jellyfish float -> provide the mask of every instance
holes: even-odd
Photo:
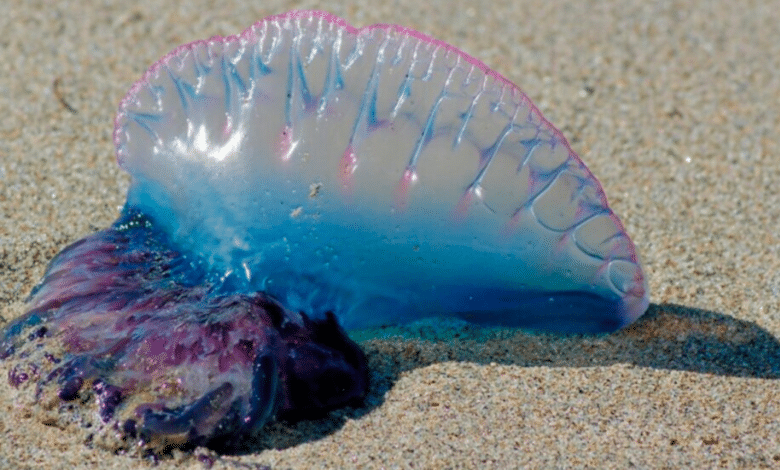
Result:
[[[114,445],[136,440],[151,449],[203,445],[218,449],[234,448],[276,417],[307,416],[362,400],[368,387],[367,358],[345,331],[439,316],[462,319],[479,324],[582,333],[611,332],[636,320],[648,307],[647,283],[632,241],[609,206],[599,183],[560,134],[514,84],[457,48],[400,26],[375,25],[357,29],[326,12],[298,11],[266,18],[237,36],[211,38],[179,47],[154,64],[121,101],[113,133],[119,165],[133,177],[124,208],[116,223],[71,245],[56,256],[28,301],[28,312],[5,327],[0,345],[13,387],[28,387],[36,400],[75,414],[67,404],[84,404],[79,420],[96,424]]]

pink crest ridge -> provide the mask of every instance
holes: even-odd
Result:
[[[161,69],[183,54],[199,50],[204,45],[226,44],[237,51],[255,43],[273,44],[281,32],[287,30],[304,30],[310,26],[318,28],[314,41],[324,33],[333,33],[333,26],[350,35],[369,38],[375,30],[400,35],[402,45],[406,38],[417,40],[414,51],[428,57],[443,53],[449,63],[463,62],[484,74],[480,90],[488,90],[494,82],[500,85],[499,103],[508,100],[515,104],[514,110],[507,111],[513,121],[519,110],[527,111],[527,125],[537,129],[537,137],[543,139],[548,146],[545,151],[555,152],[557,147],[568,156],[567,165],[575,169],[589,185],[595,197],[603,207],[609,208],[602,186],[574,151],[561,133],[547,121],[532,101],[513,83],[475,58],[456,47],[417,31],[392,24],[376,24],[357,28],[350,25],[343,19],[326,12],[311,10],[298,10],[268,17],[256,23],[239,34],[225,37],[215,36],[206,41],[197,41],[178,47],[154,64],[133,87],[120,105],[114,133],[118,161],[124,168],[126,135],[123,128],[125,109],[141,95],[141,90],[151,84]],[[371,122],[364,114],[360,119],[339,160],[338,171],[341,194],[349,199],[355,190],[355,180],[364,167],[360,160],[365,154],[361,146],[366,134],[389,125],[385,117],[371,116]],[[394,207],[402,213],[407,210],[419,175],[415,156],[406,171],[397,176],[394,193]],[[452,209],[452,219],[461,222],[483,197],[478,192],[482,190],[481,175],[472,185],[464,188],[460,198]],[[279,135],[276,147],[278,155],[287,161],[299,149],[300,137],[294,138],[296,118],[287,115],[286,126]],[[544,174],[531,167],[527,185],[532,199],[541,194],[554,179],[556,174]],[[516,232],[523,210],[532,209],[530,205],[521,207],[503,223],[502,233],[505,237]],[[639,260],[633,245],[629,243],[628,252],[623,254],[625,260],[637,264]],[[330,117],[332,103],[323,100],[318,114]],[[315,102],[306,95],[301,107],[304,113],[311,112]],[[610,211],[609,216],[618,232],[626,232],[622,222]],[[578,221],[587,209],[578,206],[573,218]],[[489,166],[492,154],[484,154],[483,171]],[[447,76],[447,80],[457,80],[453,67]],[[425,128],[422,138],[430,138]],[[304,80],[297,75],[290,80]],[[391,113],[394,119],[397,108]],[[459,143],[460,133],[454,142]],[[645,280],[641,279],[639,285],[644,285]],[[475,83],[470,77],[466,82]]]

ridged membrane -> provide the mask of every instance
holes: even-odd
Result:
[[[648,307],[647,285],[634,246],[609,206],[600,185],[562,137],[516,86],[459,50],[413,31],[385,24],[355,30],[341,20],[320,12],[295,12],[261,21],[241,34],[182,46],[155,64],[122,102],[115,132],[119,163],[134,177],[127,205],[148,215],[187,253],[229,290],[269,292],[289,307],[315,316],[332,309],[347,328],[406,321],[426,315],[455,314],[479,322],[580,331],[611,330],[633,321]]]

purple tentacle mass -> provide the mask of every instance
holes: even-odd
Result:
[[[388,24],[357,29],[324,12],[294,12],[262,20],[239,35],[182,45],[153,65],[121,102],[114,135],[119,164],[133,177],[125,208],[115,225],[68,246],[55,258],[29,300],[29,312],[5,327],[0,340],[0,355],[10,361],[8,379],[14,387],[31,389],[32,401],[95,430],[94,441],[116,449],[138,441],[155,450],[200,444],[224,450],[239,447],[277,417],[305,417],[362,400],[368,387],[366,357],[344,330],[434,317],[455,317],[478,323],[571,332],[609,332],[635,321],[648,307],[647,281],[633,243],[608,203],[601,186],[561,135],[515,85],[458,49],[414,31]]]
[[[140,437],[149,446],[161,449],[171,445],[205,445],[226,450],[254,434],[274,416],[306,416],[361,400],[368,386],[366,359],[358,346],[348,338],[331,312],[314,321],[302,313],[292,312],[264,294],[219,293],[165,239],[143,215],[130,211],[112,227],[83,239],[63,250],[51,263],[43,280],[30,299],[30,311],[5,329],[1,356],[21,355],[25,360],[10,371],[9,378],[16,387],[33,378],[39,385],[38,394],[51,393],[65,401],[94,399],[101,423],[111,423],[126,438]]]

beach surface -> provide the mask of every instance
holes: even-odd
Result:
[[[635,242],[649,278],[651,305],[646,315],[629,328],[607,336],[557,336],[510,330],[424,323],[355,335],[370,359],[372,387],[364,408],[337,410],[321,420],[273,424],[250,452],[222,457],[202,449],[155,460],[112,453],[86,442],[83,433],[57,426],[20,404],[19,393],[7,383],[8,367],[0,365],[0,469],[105,468],[292,468],[780,468],[780,239],[780,11],[774,1],[617,1],[501,0],[485,3],[454,1],[318,2],[189,0],[185,2],[58,2],[5,0],[0,11],[0,326],[24,312],[24,301],[54,255],[65,246],[114,222],[124,201],[130,178],[116,166],[112,138],[114,113],[121,98],[151,64],[178,45],[216,35],[236,34],[263,17],[296,8],[327,10],[356,26],[395,22],[460,47],[518,85],[563,134],[603,186],[610,203]]]

